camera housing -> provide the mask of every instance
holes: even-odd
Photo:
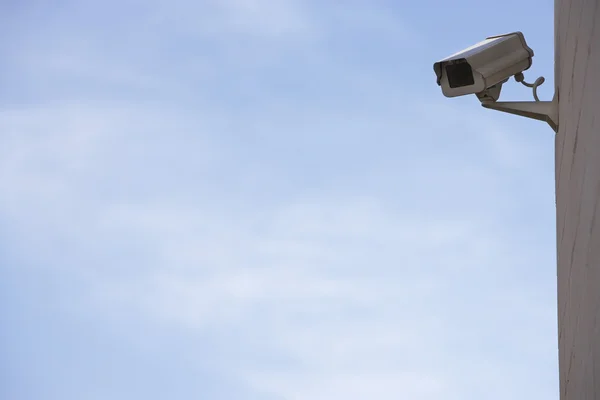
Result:
[[[454,97],[477,93],[480,100],[487,96],[486,91],[493,87],[494,94],[490,100],[494,101],[498,98],[501,85],[511,77],[530,68],[532,64],[533,51],[527,44],[521,31],[508,34],[493,36],[435,63],[434,68],[437,78],[437,83],[442,89],[443,94],[447,97]]]

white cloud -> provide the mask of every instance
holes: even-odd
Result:
[[[457,385],[464,376],[451,371],[450,364],[462,365],[461,356],[483,362],[487,355],[476,350],[462,349],[462,355],[456,354],[450,343],[466,345],[478,335],[490,335],[486,323],[513,320],[515,308],[534,303],[520,289],[507,287],[506,297],[497,297],[484,270],[505,268],[515,259],[499,253],[506,245],[473,229],[477,221],[463,221],[458,225],[441,221],[428,224],[426,219],[394,218],[380,206],[359,200],[323,198],[310,204],[285,207],[257,220],[223,224],[226,218],[202,216],[188,209],[134,208],[122,210],[115,222],[135,233],[152,238],[147,247],[152,249],[155,262],[130,281],[105,281],[96,288],[96,300],[105,306],[135,310],[158,323],[181,326],[186,329],[215,332],[234,330],[237,343],[229,343],[233,348],[223,361],[229,371],[258,390],[288,398],[340,396],[350,398],[361,398],[371,391],[387,399],[409,394],[418,398],[435,398],[442,393],[458,398]],[[482,382],[499,372],[501,357],[486,369],[481,366],[464,366]],[[488,285],[477,296],[481,305],[471,304],[465,296],[471,285]],[[270,353],[289,360],[285,370],[263,361]],[[262,354],[239,359],[239,350],[247,346],[258,346],[255,351]],[[536,320],[550,317],[532,309],[530,316]],[[282,240],[289,245],[273,248]],[[261,335],[258,344],[251,338],[255,335]],[[487,310],[493,310],[493,315],[481,315]],[[466,315],[475,312],[476,321]],[[502,376],[511,376],[507,369]]]
[[[523,265],[506,253],[513,244],[492,231],[493,216],[482,220],[478,211],[448,217],[438,212],[429,216],[420,209],[402,210],[393,205],[396,200],[358,188],[340,193],[322,190],[280,199],[247,211],[238,203],[203,198],[202,193],[211,191],[209,181],[184,178],[174,186],[178,192],[192,194],[188,199],[161,193],[160,185],[143,197],[127,189],[119,196],[115,179],[131,182],[144,178],[145,167],[154,174],[161,169],[149,164],[140,169],[132,168],[136,163],[164,159],[164,151],[175,156],[164,165],[171,172],[179,157],[182,168],[215,170],[228,151],[200,135],[192,137],[181,132],[164,135],[171,123],[198,127],[199,121],[163,112],[159,115],[131,109],[124,112],[71,107],[36,112],[15,112],[3,121],[10,135],[4,137],[2,216],[12,218],[15,230],[32,239],[37,251],[22,258],[60,260],[62,273],[87,275],[88,297],[80,299],[104,320],[111,315],[127,315],[151,326],[172,326],[190,332],[207,332],[217,340],[223,330],[239,332],[228,353],[221,350],[221,367],[236,381],[247,383],[259,391],[287,398],[338,396],[361,399],[367,393],[379,393],[380,398],[393,398],[400,394],[417,398],[459,397],[458,383],[464,377],[451,374],[449,365],[462,365],[461,357],[483,361],[487,354],[476,349],[455,353],[452,347],[460,342],[464,347],[479,334],[491,341],[494,321],[511,321],[516,307],[535,321],[550,318],[521,285],[506,283],[505,277]],[[502,357],[497,356],[487,369],[464,366],[484,382],[502,369]],[[70,254],[57,255],[47,231],[69,243]],[[424,196],[435,196],[437,182],[423,181],[419,187]],[[268,362],[269,355],[286,358],[289,364],[284,370]],[[467,198],[473,188],[458,189],[455,185],[453,195]],[[493,170],[479,171],[482,183],[494,178]],[[207,152],[200,165],[194,163],[200,146]],[[263,355],[239,355],[255,347]],[[470,304],[469,296],[478,298],[479,304]],[[521,308],[530,303],[531,315]],[[478,316],[476,321],[466,316],[470,312]],[[502,377],[514,376],[505,368]],[[472,334],[461,338],[463,328]],[[531,346],[529,340],[515,346]],[[129,248],[125,254],[119,255],[120,248]],[[493,316],[480,314],[494,309]]]

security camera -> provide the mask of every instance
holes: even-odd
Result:
[[[437,83],[446,97],[454,97],[475,94],[484,107],[519,115],[548,122],[554,130],[558,129],[557,95],[552,101],[540,101],[537,95],[537,87],[544,82],[544,78],[540,77],[532,84],[525,82],[523,72],[531,67],[534,54],[533,50],[527,45],[524,36],[520,31],[502,35],[492,36],[476,44],[435,63],[433,67],[437,78]],[[512,77],[524,85],[533,89],[534,102],[496,102],[499,98],[502,87]]]
[[[499,96],[501,85],[511,77],[528,69],[532,64],[533,51],[527,44],[521,31],[507,34],[489,37],[478,43],[446,58],[434,64],[434,70],[437,76],[437,82],[442,88],[443,94],[447,97],[453,97],[471,94],[480,94],[480,100],[484,91],[489,90],[491,98]]]

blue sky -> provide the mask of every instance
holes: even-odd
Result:
[[[267,400],[332,399],[558,399],[555,278],[554,134],[547,124],[483,109],[474,96],[446,99],[436,85],[432,63],[490,35],[522,30],[537,55],[525,78],[547,77],[539,96],[551,99],[553,75],[553,4],[506,1],[496,10],[479,1],[437,2],[257,0],[43,1],[3,2],[0,23],[0,398],[8,400],[233,399]],[[511,81],[504,89],[503,99],[530,100],[531,91]]]

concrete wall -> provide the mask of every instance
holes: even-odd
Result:
[[[556,14],[556,83],[559,96],[559,131],[556,137],[557,250],[558,254],[558,312],[559,344],[560,400],[573,400],[600,399],[600,0],[555,0]]]

